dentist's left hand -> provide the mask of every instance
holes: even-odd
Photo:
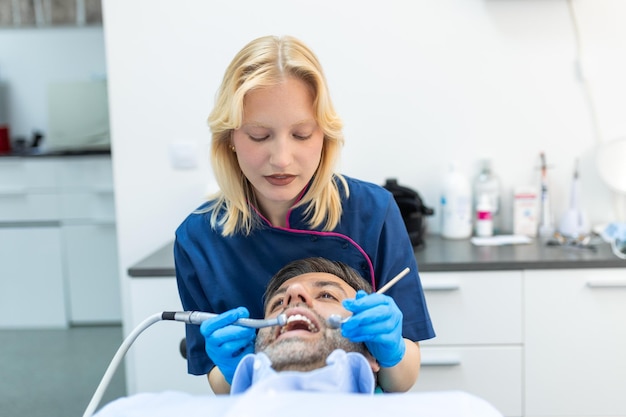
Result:
[[[343,307],[352,312],[353,316],[342,325],[341,330],[343,336],[354,342],[365,342],[368,349],[382,367],[392,367],[398,364],[404,356],[406,347],[402,334],[402,324],[403,316],[394,299],[383,294],[368,294],[360,289],[356,294],[356,298],[343,300]]]
[[[205,339],[205,351],[219,369],[228,383],[232,385],[232,380],[236,367],[244,356],[250,353],[254,353],[254,346],[256,335],[255,329],[234,325],[232,323],[241,318],[249,318],[249,311],[244,307],[240,307],[223,313],[213,318],[204,321],[200,327],[200,331]]]

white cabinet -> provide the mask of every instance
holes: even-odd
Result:
[[[522,315],[522,271],[501,272],[420,273],[428,308],[438,337],[421,343],[422,365],[420,376],[413,391],[462,389],[479,396],[490,402],[506,416],[522,416],[522,360],[523,356]]]
[[[1,158],[0,163],[0,327],[65,327],[67,323],[66,300],[65,296],[60,231],[58,197],[56,193],[57,185],[56,164],[51,161],[45,161],[41,164],[21,158]]]
[[[579,269],[577,270],[525,271],[525,408],[527,416],[626,416],[626,269]]]
[[[121,314],[115,227],[114,200],[111,161],[108,155],[92,156],[50,157],[9,157],[0,159],[0,243],[1,247],[0,282],[3,297],[0,303],[0,312],[11,311],[11,314],[0,319],[0,326],[65,326],[69,323],[77,324],[121,322]],[[12,311],[18,301],[27,313]]]
[[[65,158],[62,165],[58,167],[60,190],[59,194],[65,269],[67,280],[69,306],[68,310],[69,320],[72,324],[108,323],[121,321],[121,300],[119,284],[113,185],[111,162],[108,156],[93,156],[81,158]]]

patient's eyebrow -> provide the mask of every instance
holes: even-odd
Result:
[[[276,296],[285,293],[287,289],[286,287],[282,287],[274,291],[274,292],[269,298],[270,300]]]
[[[335,281],[316,281],[313,285],[317,288],[321,288],[329,286],[334,288],[338,290],[347,298],[347,294],[342,285],[339,283]]]

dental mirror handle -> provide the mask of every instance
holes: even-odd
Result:
[[[393,286],[404,277],[407,275],[411,268],[407,267],[403,270],[377,291],[375,292],[378,294],[382,294],[389,290]],[[337,314],[333,314],[328,317],[327,322],[330,327],[335,329],[340,328],[342,324],[346,322],[351,316],[345,317],[345,318]]]
[[[409,273],[410,269],[411,268],[407,267],[398,274],[391,280],[377,291],[375,292],[378,294],[383,294]]]

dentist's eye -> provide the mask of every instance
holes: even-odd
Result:
[[[298,134],[294,134],[293,136],[295,139],[302,140],[306,140],[310,138],[311,138],[312,135],[311,134],[305,135]]]

